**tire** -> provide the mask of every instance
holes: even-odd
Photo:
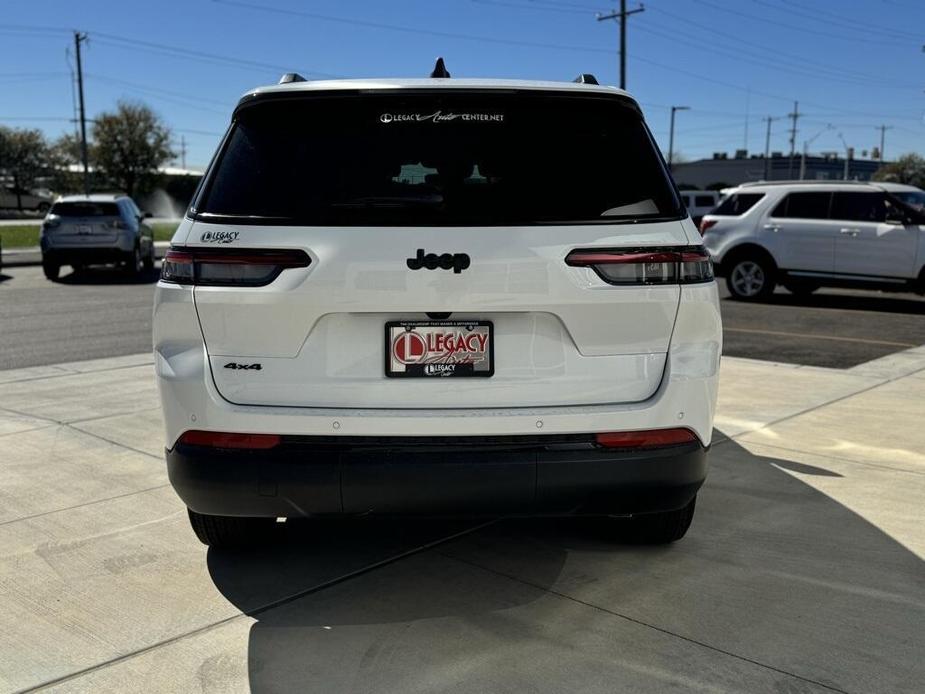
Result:
[[[809,296],[819,289],[820,285],[813,283],[807,283],[799,282],[795,283],[785,284],[784,287],[792,294],[796,296],[803,297]]]
[[[50,261],[43,260],[42,264],[43,272],[46,278],[51,281],[57,281],[60,273],[60,265]]]
[[[726,275],[726,284],[732,298],[743,301],[759,301],[767,298],[773,293],[776,283],[774,278],[775,268],[770,260],[760,255],[742,255],[730,261]]]
[[[275,518],[258,518],[204,515],[188,509],[188,513],[191,526],[198,539],[207,546],[218,548],[242,548],[256,545],[270,538],[270,532],[275,526]]]
[[[148,255],[143,259],[143,268],[146,273],[150,273],[154,270],[155,264],[155,247],[152,241]]]
[[[132,252],[125,261],[125,272],[130,277],[137,277],[141,272],[143,268],[143,262],[139,246],[136,245]]]
[[[625,539],[634,544],[648,544],[655,545],[672,543],[684,537],[690,526],[694,515],[696,500],[696,495],[685,507],[672,511],[637,515],[625,521],[624,535]]]

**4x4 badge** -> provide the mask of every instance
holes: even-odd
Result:
[[[409,269],[414,270],[418,270],[423,267],[432,270],[439,268],[447,270],[452,269],[455,274],[459,274],[463,270],[470,266],[470,258],[468,254],[462,253],[458,253],[454,254],[446,253],[439,255],[432,253],[425,254],[424,249],[417,249],[416,257],[408,258],[406,262]]]

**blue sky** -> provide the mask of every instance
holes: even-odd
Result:
[[[613,0],[350,0],[162,0],[142,2],[135,0],[4,0],[0,22],[0,125],[42,128],[51,138],[72,129],[73,101],[67,51],[73,44],[72,29],[89,32],[90,40],[83,53],[88,117],[111,108],[120,97],[149,103],[186,142],[188,166],[207,164],[239,95],[252,86],[275,82],[285,69],[297,69],[308,77],[427,76],[437,55],[443,55],[453,76],[567,80],[582,72],[593,72],[603,84],[617,84],[618,27],[615,22],[597,22],[594,13],[615,8]],[[925,0],[650,0],[628,23],[628,89],[640,100],[657,139],[667,149],[669,108],[672,104],[692,107],[677,116],[676,149],[690,159],[747,146],[750,151],[764,151],[765,116],[784,117],[799,100],[797,148],[815,135],[810,151],[843,151],[842,138],[859,153],[879,144],[878,125],[887,124],[886,155],[925,150]],[[773,121],[772,150],[788,151],[788,120]]]

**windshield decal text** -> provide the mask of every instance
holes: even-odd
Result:
[[[498,113],[445,113],[439,110],[431,114],[409,113],[382,113],[379,118],[381,123],[406,122],[429,122],[438,123],[455,121],[472,122],[504,122],[504,114]]]

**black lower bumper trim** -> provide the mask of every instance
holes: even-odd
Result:
[[[615,450],[598,447],[586,436],[549,437],[535,436],[464,440],[460,438],[352,438],[348,440],[324,437],[287,438],[277,449],[252,451],[207,448],[180,444],[166,453],[170,481],[183,501],[196,512],[213,515],[293,517],[330,514],[465,515],[522,514],[526,515],[625,514],[672,510],[686,506],[703,483],[707,466],[707,449],[696,443],[642,451]]]

